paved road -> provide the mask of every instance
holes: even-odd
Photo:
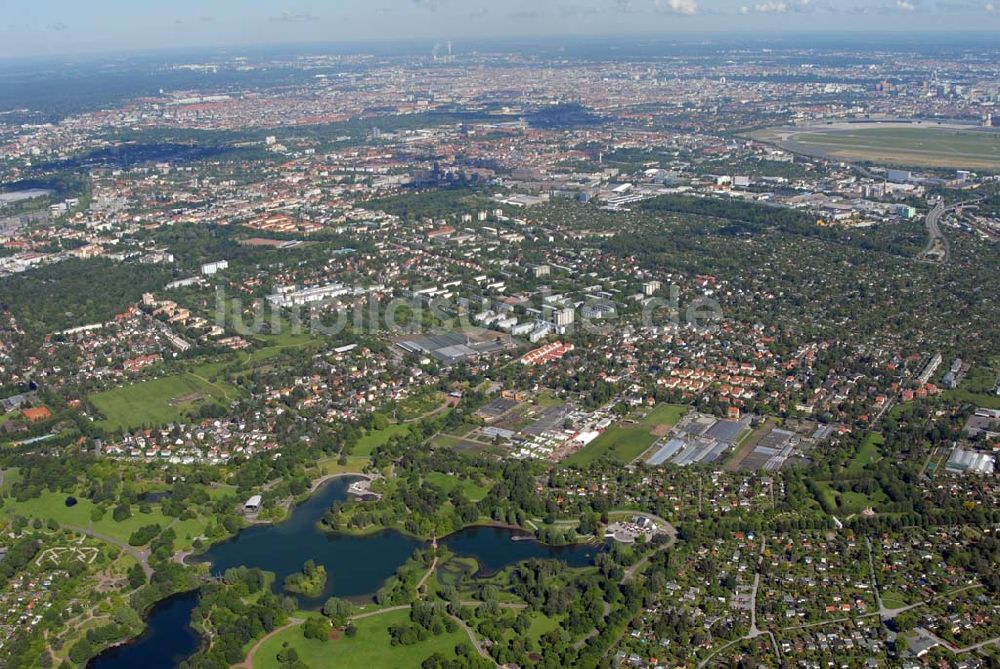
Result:
[[[772,643],[776,657],[780,659],[780,652],[774,634],[769,630],[761,630],[757,627],[756,616],[756,603],[760,580],[760,566],[763,559],[763,554],[766,547],[767,538],[762,538],[751,595],[751,623],[749,632],[744,636],[729,642],[714,651],[700,662],[697,667],[701,669],[711,661],[711,659],[726,649],[744,640],[751,640],[761,636],[768,636]]]
[[[992,638],[970,646],[960,648],[955,646],[946,640],[938,636],[924,628],[918,627],[915,631],[924,636],[933,639],[954,654],[965,654],[977,650],[986,646],[1000,644],[1000,637]]]
[[[954,211],[979,202],[985,198],[981,197],[957,203],[945,208],[944,202],[939,200],[937,204],[928,214],[926,218],[926,225],[928,233],[928,244],[921,256],[924,259],[935,259],[927,257],[929,253],[936,248],[941,251],[941,255],[936,259],[941,262],[948,262],[950,258],[950,245],[940,228],[940,219],[947,212]]]
[[[922,255],[926,259],[932,259],[931,252],[936,251],[938,255],[933,256],[941,262],[947,262],[950,257],[950,247],[947,240],[941,232],[939,223],[941,218],[946,211],[943,201],[939,200],[937,204],[928,214],[925,221],[928,234],[928,243]]]

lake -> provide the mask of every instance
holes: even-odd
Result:
[[[279,592],[285,576],[301,569],[304,562],[309,559],[326,568],[328,577],[323,595],[314,599],[299,597],[299,605],[316,610],[330,596],[369,600],[377,590],[414,551],[428,543],[395,530],[385,530],[363,536],[324,532],[317,524],[334,502],[348,499],[347,487],[358,478],[346,476],[330,480],[294,509],[286,521],[272,525],[256,525],[240,531],[233,539],[217,544],[195,560],[211,563],[212,574],[222,574],[226,569],[243,566],[274,572],[277,576],[274,588]],[[150,631],[134,642],[105,652],[90,663],[87,669],[128,669],[138,666],[148,669],[171,668],[197,649],[197,637],[189,626],[191,611],[196,604],[196,592],[169,598],[153,608],[148,621]],[[438,541],[458,555],[477,558],[483,575],[493,573],[509,565],[532,558],[557,558],[573,567],[590,566],[600,548],[590,545],[548,546],[537,542],[529,534],[517,529],[484,526],[467,528]],[[158,664],[161,656],[170,660],[168,664]]]
[[[130,643],[109,649],[93,659],[87,664],[87,669],[120,669],[140,667],[144,669],[173,669],[198,649],[200,639],[196,631],[190,627],[191,615],[198,602],[198,591],[192,591],[171,596],[154,605],[148,615],[146,631],[138,638]]]
[[[297,507],[286,521],[275,525],[257,525],[241,531],[235,538],[216,545],[197,559],[211,563],[213,573],[220,574],[229,568],[241,566],[256,567],[277,574],[275,589],[279,589],[286,576],[301,569],[305,560],[310,559],[327,569],[327,585],[321,597],[314,599],[298,598],[304,608],[318,608],[330,595],[356,599],[370,597],[414,551],[428,543],[395,530],[386,530],[364,535],[351,535],[323,531],[317,524],[334,502],[348,499],[347,487],[358,478],[342,477],[326,482],[309,498]],[[588,545],[566,546],[547,546],[532,539],[530,534],[515,529],[492,527],[469,527],[439,541],[458,555],[473,557],[479,561],[482,573],[493,573],[511,564],[531,558],[557,557],[575,567],[592,564],[596,548]],[[516,542],[512,537],[524,537]]]

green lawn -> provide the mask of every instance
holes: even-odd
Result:
[[[596,439],[579,451],[567,458],[564,463],[574,465],[586,465],[607,454],[622,462],[627,463],[639,456],[655,442],[656,438],[646,429],[639,427],[629,427],[613,426],[608,429]]]
[[[620,462],[627,463],[638,457],[652,445],[659,438],[651,432],[659,426],[673,427],[687,412],[689,407],[680,405],[660,404],[633,425],[620,425],[611,427],[584,448],[570,456],[564,462],[571,465],[586,465],[598,459],[608,453]]]
[[[352,451],[352,455],[363,456],[370,456],[375,449],[384,445],[397,435],[401,435],[409,431],[409,426],[404,424],[390,424],[384,428],[370,432],[360,439],[355,445]]]
[[[682,405],[660,404],[651,411],[640,421],[640,425],[648,429],[652,429],[660,425],[667,425],[673,427],[687,412],[690,408]]]
[[[254,657],[253,669],[281,669],[276,656],[286,643],[298,652],[299,659],[312,669],[368,668],[373,669],[384,667],[417,668],[426,658],[435,653],[439,653],[452,660],[455,656],[454,649],[459,643],[468,642],[468,636],[461,630],[432,637],[422,642],[408,646],[391,646],[387,628],[391,625],[409,622],[409,610],[391,612],[361,620],[356,623],[357,635],[353,638],[343,638],[333,641],[308,640],[304,638],[301,626],[291,628],[267,640],[258,650]]]
[[[446,493],[450,493],[457,485],[461,484],[463,492],[466,498],[473,502],[477,502],[484,498],[491,487],[480,485],[469,479],[460,479],[454,476],[439,472],[434,472],[429,474],[425,477],[428,482],[441,489]]]
[[[140,427],[144,425],[158,425],[181,420],[186,412],[209,400],[225,401],[238,395],[237,389],[224,382],[215,382],[194,373],[183,373],[90,395],[88,399],[105,418],[97,423],[106,430],[114,431]]]
[[[816,482],[822,498],[821,502],[834,513],[841,514],[861,513],[865,508],[871,507],[876,508],[887,500],[882,490],[877,490],[870,496],[849,490],[840,493],[827,482]]]
[[[945,398],[954,401],[970,403],[982,408],[1000,409],[1000,397],[992,392],[1000,370],[1000,362],[994,361],[992,366],[984,365],[975,365],[971,368],[956,390],[948,390],[943,393]]]
[[[550,617],[540,612],[530,612],[528,615],[531,625],[521,638],[530,639],[538,643],[541,636],[560,627],[560,622],[565,616],[561,615],[557,618]],[[513,629],[507,629],[504,633],[504,639],[509,640],[519,636]]]
[[[888,591],[880,594],[880,597],[884,606],[889,609],[893,609],[900,608],[907,605],[907,601],[901,593],[893,591]]]
[[[846,471],[850,474],[859,474],[863,473],[865,466],[875,461],[879,456],[880,447],[884,442],[883,436],[877,432],[872,432],[867,435],[858,452],[847,466]]]
[[[548,408],[561,405],[565,403],[565,401],[553,396],[547,392],[542,392],[533,398],[533,402],[537,404],[539,407]]]
[[[317,461],[316,464],[322,475],[330,475],[362,472],[371,461],[369,457],[351,455],[347,457],[347,461],[344,465],[339,464],[339,456],[333,456]]]
[[[78,503],[70,508],[64,504],[68,494],[45,491],[40,497],[21,502],[9,499],[0,510],[0,514],[9,517],[16,515],[44,520],[54,519],[61,525],[71,525],[96,531],[126,543],[130,535],[137,529],[145,525],[158,524],[165,528],[173,520],[160,513],[154,505],[152,513],[144,514],[139,512],[138,506],[132,506],[132,516],[121,522],[115,522],[109,510],[100,521],[92,522],[89,516],[95,505],[90,501],[77,496]],[[183,537],[178,531],[178,536]]]
[[[0,485],[0,491],[6,491],[10,490],[11,486],[20,479],[19,468],[15,467],[3,470],[3,478],[2,485]]]
[[[277,335],[259,335],[254,338],[257,343],[265,345],[264,347],[251,352],[243,352],[241,356],[242,361],[246,365],[267,360],[276,356],[287,350],[306,348],[317,345],[321,342],[320,338],[308,333],[296,334],[287,331]],[[292,326],[288,326],[285,330],[290,330]]]

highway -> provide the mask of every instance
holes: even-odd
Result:
[[[943,262],[948,262],[950,255],[950,248],[947,240],[941,232],[939,223],[942,216],[947,210],[944,205],[943,201],[939,200],[937,204],[928,214],[926,218],[926,224],[928,235],[928,244],[921,256],[924,259]]]
[[[941,231],[940,226],[941,217],[948,212],[954,211],[981,201],[984,198],[980,197],[972,200],[956,203],[947,208],[940,199],[935,207],[931,209],[926,218],[926,224],[929,240],[926,248],[919,258],[936,262],[948,262],[950,258],[950,244]]]

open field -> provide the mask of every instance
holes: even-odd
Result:
[[[873,431],[867,435],[858,452],[848,465],[846,471],[851,474],[859,474],[863,473],[865,466],[875,461],[879,456],[879,448],[884,442],[882,435]]]
[[[369,457],[364,456],[348,455],[346,464],[340,465],[338,456],[331,456],[317,461],[316,464],[319,470],[321,476],[337,475],[341,474],[362,472],[371,461]]]
[[[455,646],[463,642],[469,643],[467,635],[460,630],[431,637],[422,642],[407,646],[402,645],[392,646],[387,628],[392,625],[409,623],[409,610],[390,612],[356,621],[357,635],[353,638],[344,638],[328,641],[322,641],[304,638],[302,627],[297,626],[284,631],[267,640],[256,652],[253,662],[253,669],[279,669],[282,665],[277,660],[277,654],[286,644],[297,651],[300,660],[312,669],[330,669],[337,667],[419,667],[426,658],[435,653],[439,653],[453,660]]]
[[[190,410],[209,400],[225,400],[238,394],[236,389],[227,384],[215,383],[193,373],[186,373],[131,385],[91,395],[88,399],[105,418],[97,423],[107,430],[120,430],[139,427],[145,424],[156,425],[179,420]]]
[[[944,391],[944,397],[950,400],[969,403],[981,408],[1000,409],[1000,397],[993,393],[993,388],[1000,373],[1000,360],[994,360],[990,366],[982,365],[974,365],[963,380],[959,384],[957,389]]]
[[[654,429],[658,427],[673,427],[687,412],[689,407],[681,405],[661,404],[656,407],[651,411],[640,421],[640,425],[648,429]]]
[[[687,411],[688,407],[677,405],[662,404],[656,407],[634,424],[630,424],[612,426],[584,448],[570,456],[564,462],[570,465],[586,465],[607,454],[624,463],[630,462],[641,455],[655,443],[657,439],[666,429],[675,425]]]
[[[896,591],[889,591],[881,593],[882,604],[887,608],[892,609],[901,608],[907,605],[907,601],[903,594]]]
[[[860,513],[869,507],[876,508],[888,500],[882,490],[877,490],[870,495],[850,490],[841,492],[834,489],[831,484],[824,482],[817,482],[816,486],[822,499],[817,499],[829,513],[842,514],[849,514]]]
[[[2,483],[0,483],[0,493],[9,491],[12,485],[20,479],[20,473],[19,468],[13,467],[2,471]]]
[[[371,431],[359,439],[352,450],[352,454],[360,456],[370,456],[375,449],[386,444],[395,436],[404,434],[410,430],[409,426],[404,424],[392,424],[381,429]]]
[[[623,462],[628,462],[640,455],[655,442],[656,437],[644,428],[613,426],[608,429],[588,445],[565,460],[565,464],[584,465],[588,464],[607,454],[611,455],[616,459]]]
[[[1000,133],[974,127],[925,125],[909,125],[877,126],[873,124],[841,124],[805,128],[773,128],[756,132],[752,136],[761,141],[772,143],[793,152],[850,161],[867,161],[880,164],[921,167],[1000,170]]]
[[[241,352],[240,358],[245,365],[251,365],[258,362],[262,362],[274,357],[288,350],[309,348],[323,343],[321,338],[309,333],[293,334],[289,325],[287,331],[277,335],[259,335],[254,338],[256,342],[265,346],[252,352]]]
[[[0,513],[8,518],[17,515],[44,521],[52,519],[63,526],[68,525],[89,529],[125,543],[134,531],[146,525],[158,524],[164,529],[175,520],[163,515],[154,504],[151,513],[145,514],[140,512],[138,506],[132,506],[132,516],[118,523],[113,519],[111,511],[106,512],[100,520],[92,521],[91,514],[96,506],[88,500],[77,496],[77,504],[70,507],[65,505],[68,494],[45,491],[39,497],[22,502],[9,500]],[[203,533],[205,522],[199,518],[188,521],[178,522],[174,528],[178,537],[178,547],[183,548],[190,548],[191,539]]]
[[[461,479],[453,475],[446,474],[441,472],[432,472],[425,477],[427,481],[442,490],[446,493],[450,493],[455,487],[461,485],[463,494],[471,501],[476,502],[484,498],[491,487],[477,484],[476,482],[469,479]]]

